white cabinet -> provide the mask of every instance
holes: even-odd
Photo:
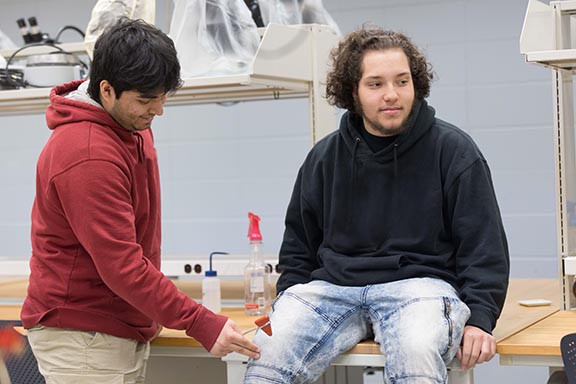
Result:
[[[184,79],[184,86],[168,99],[167,105],[225,102],[240,102],[269,99],[308,98],[310,109],[310,122],[312,143],[336,128],[337,124],[336,110],[325,101],[323,88],[330,49],[336,45],[339,36],[327,26],[310,24],[306,25],[281,25],[271,24],[265,29],[251,69],[248,73],[235,75]],[[42,111],[48,106],[49,88],[0,91],[0,115],[29,113]],[[82,50],[81,45],[75,44],[63,47],[74,51]],[[0,51],[3,56],[8,56],[10,51]]]
[[[576,266],[576,151],[574,117],[574,84],[573,80],[576,70],[576,1],[552,1],[548,4],[535,0],[529,0],[520,42],[520,50],[525,56],[527,62],[543,65],[552,69],[552,80],[554,103],[555,167],[556,178],[557,238],[559,275],[562,281],[564,304],[564,309],[576,308],[575,284]]]

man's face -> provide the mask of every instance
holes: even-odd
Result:
[[[101,87],[101,99],[104,109],[125,129],[131,131],[137,131],[149,129],[155,116],[159,116],[163,114],[163,107],[167,98],[166,94],[144,95],[136,91],[124,91],[118,99],[112,86],[108,84]]]
[[[365,52],[362,62],[362,76],[358,84],[356,99],[357,110],[363,118],[366,130],[370,133],[377,136],[389,136],[398,134],[405,130],[405,125],[414,104],[415,92],[408,59],[402,49],[398,48]]]

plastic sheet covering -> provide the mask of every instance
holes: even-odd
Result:
[[[4,33],[0,30],[0,49],[13,49],[17,47],[9,37]]]
[[[270,23],[285,24],[320,24],[329,25],[339,36],[341,33],[339,28],[334,20],[323,6],[322,0],[259,0],[259,5],[263,21],[266,25]]]
[[[199,76],[228,74],[247,73],[251,71],[253,61],[259,42],[257,28],[250,11],[243,0],[174,0],[174,10],[169,34],[175,43],[181,65],[183,78],[189,78]]]
[[[92,58],[94,45],[97,39],[106,28],[114,24],[119,18],[124,17],[132,19],[141,19],[151,24],[155,23],[156,0],[98,0],[93,8],[90,20],[86,29],[86,35],[84,41],[88,55]]]

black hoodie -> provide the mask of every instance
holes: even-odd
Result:
[[[339,129],[316,144],[307,157],[299,172],[286,216],[286,227],[279,260],[282,273],[277,284],[278,293],[297,283],[321,280],[344,286],[362,286],[418,277],[434,277],[446,281],[455,287],[472,312],[468,323],[491,333],[504,303],[509,279],[509,257],[506,239],[487,163],[480,151],[470,137],[458,128],[435,117],[435,110],[422,101],[416,105],[409,127],[391,145],[376,153],[372,152],[359,133],[363,126],[362,118],[351,112],[344,113]]]

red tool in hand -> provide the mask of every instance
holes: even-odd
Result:
[[[270,321],[269,316],[265,315],[255,320],[256,327],[246,331],[243,334],[245,335],[249,333],[257,330],[260,329],[264,332],[269,336],[272,336],[272,330]]]

